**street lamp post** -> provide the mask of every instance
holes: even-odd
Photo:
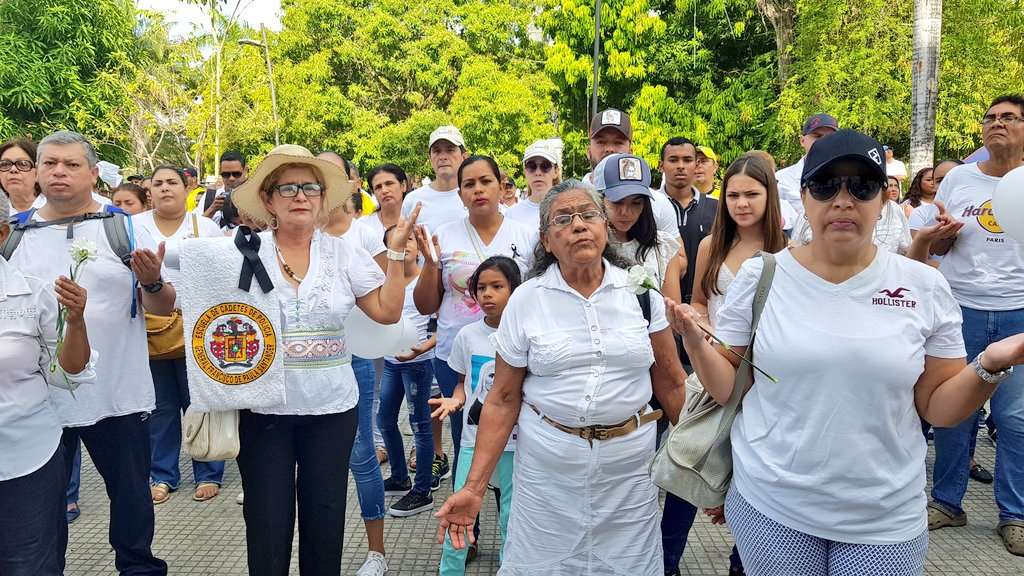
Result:
[[[275,84],[273,74],[272,64],[269,51],[269,46],[265,26],[261,26],[262,42],[251,39],[243,39],[239,40],[239,44],[263,48],[267,68],[270,92],[272,104],[272,111],[274,124],[275,144],[276,146],[280,145],[280,141],[278,115]]]

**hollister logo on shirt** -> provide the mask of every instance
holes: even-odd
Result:
[[[878,306],[896,307],[905,308],[916,308],[917,301],[907,298],[906,294],[910,292],[908,288],[900,287],[895,289],[883,289],[878,292],[881,296],[872,297],[872,304]]]
[[[962,218],[975,217],[979,225],[985,230],[994,234],[1001,234],[1004,232],[997,222],[992,207],[992,201],[988,200],[979,207],[972,205],[965,207],[961,215]]]

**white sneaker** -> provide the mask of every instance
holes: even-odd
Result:
[[[238,505],[244,505],[244,492],[240,492],[237,496],[235,500]]]
[[[369,551],[366,559],[363,564],[357,572],[355,576],[383,576],[388,573],[388,566],[384,555],[374,551]]]

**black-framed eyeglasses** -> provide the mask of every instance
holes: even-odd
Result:
[[[996,122],[997,120],[1004,125],[1009,126],[1022,121],[1024,118],[1011,113],[1005,113],[1000,115],[990,114],[985,115],[982,119],[982,124],[988,126]]]
[[[525,164],[526,171],[534,172],[539,171],[543,173],[550,172],[554,167],[552,163],[546,161],[542,162],[538,162],[530,161]]]
[[[219,174],[226,179],[237,179],[243,176],[243,171],[224,171]]]
[[[303,183],[301,184],[284,184],[276,186],[272,189],[284,198],[291,198],[296,197],[300,189],[306,197],[317,197],[322,195],[323,187],[318,183]]]
[[[810,195],[817,201],[824,202],[832,200],[839,192],[845,184],[848,191],[855,200],[862,202],[867,202],[877,197],[880,192],[887,187],[887,183],[857,176],[831,178],[824,181],[810,181],[805,185]]]
[[[36,165],[30,160],[20,159],[15,161],[7,160],[0,160],[0,172],[9,172],[15,170],[15,169],[20,172],[27,172],[33,169]]]
[[[579,216],[581,221],[585,223],[592,223],[604,220],[605,216],[603,212],[599,210],[588,210],[588,211],[557,215],[550,220],[551,227],[559,228],[563,228],[571,224],[576,216]]]

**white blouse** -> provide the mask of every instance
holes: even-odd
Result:
[[[58,361],[55,373],[49,371],[50,361],[56,354],[56,329],[58,305],[51,286],[34,277],[25,276],[0,257],[0,372],[3,376],[0,388],[0,481],[26,476],[42,467],[55,453],[62,434],[61,420],[48,400],[48,384],[69,389],[95,380],[95,351],[84,371],[78,374],[65,375]]]
[[[639,242],[635,239],[624,242],[612,241],[612,245],[626,258],[633,262],[643,264],[649,275],[656,279],[659,287],[664,283],[668,264],[678,253],[680,245],[680,240],[678,236],[673,237],[659,230],[657,234],[657,245],[648,251],[643,262],[639,262],[638,256],[640,247]]]
[[[513,293],[505,310],[497,333],[491,337],[498,353],[507,364],[528,369],[523,386],[524,400],[555,421],[574,427],[618,424],[638,412],[652,397],[652,389],[649,368],[655,362],[649,334],[667,328],[663,300],[654,293],[651,298],[651,321],[648,327],[636,295],[627,287],[627,272],[604,260],[605,273],[601,284],[589,298],[585,298],[566,283],[556,263],[541,276],[528,280]]]
[[[297,288],[287,281],[276,263],[264,263],[271,276],[281,309],[285,373],[286,403],[279,406],[252,410],[259,413],[289,415],[319,415],[343,412],[357,406],[358,388],[351,365],[351,354],[348,349],[345,322],[356,303],[356,298],[364,296],[382,285],[385,279],[384,273],[365,250],[351,242],[327,235],[318,230],[314,235],[310,248],[310,262],[307,274]],[[276,245],[273,233],[263,232],[260,240]]]

